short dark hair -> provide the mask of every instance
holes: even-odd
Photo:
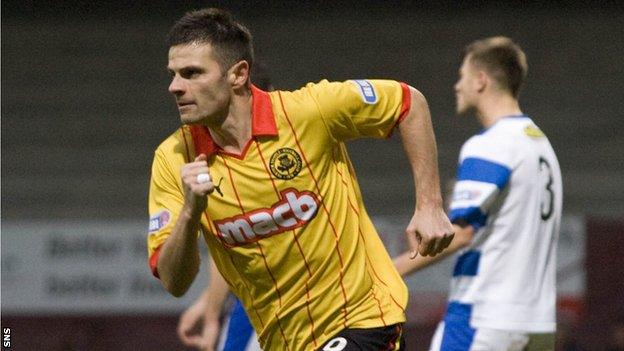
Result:
[[[526,55],[518,45],[509,38],[501,36],[497,36],[474,41],[465,48],[464,56],[469,58],[470,62],[476,66],[485,70],[499,83],[502,88],[508,90],[513,96],[517,98],[519,94],[521,86],[527,74],[528,70]]]
[[[216,8],[207,8],[188,12],[174,24],[169,33],[166,42],[169,47],[185,44],[198,43],[206,43],[212,45],[216,55],[215,59],[220,63],[222,69],[226,70],[237,62],[243,60],[247,61],[250,67],[253,65],[253,51],[252,36],[248,29],[243,25],[235,20],[228,11]]]

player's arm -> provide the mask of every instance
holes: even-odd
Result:
[[[181,172],[181,176],[184,189],[184,204],[170,235],[164,243],[160,251],[157,265],[159,276],[166,290],[176,297],[182,296],[189,288],[199,270],[200,259],[198,247],[198,233],[200,229],[200,220],[207,203],[207,195],[213,191],[214,187],[211,181],[199,183],[196,178],[198,174],[209,173],[206,155],[200,155],[194,161],[183,166]]]
[[[177,331],[178,336],[184,345],[190,347],[195,347],[199,348],[203,346],[202,329],[204,322],[204,316],[206,309],[208,298],[208,288],[202,292],[202,294],[195,300],[196,301],[185,310],[180,317],[178,324]]]
[[[413,172],[416,192],[416,204],[414,214],[406,230],[412,258],[418,253],[422,256],[435,256],[448,246],[453,238],[453,228],[443,208],[438,169],[436,143],[432,125],[430,113],[426,99],[418,90],[410,87],[411,108],[403,121],[399,124],[399,128],[404,148]]]
[[[447,248],[434,257],[422,256],[419,255],[412,260],[410,252],[406,252],[394,258],[393,260],[396,267],[401,276],[406,276],[414,272],[424,268],[441,260],[451,255],[461,249],[469,245],[472,239],[474,232],[474,228],[468,224],[462,223],[461,225],[453,224],[455,234],[453,239]]]
[[[221,330],[221,325],[219,319],[222,309],[230,292],[229,287],[226,281],[218,270],[213,260],[211,258],[210,269],[211,269],[209,286],[207,288],[207,301],[206,310],[204,316],[204,324],[202,334],[205,350],[214,350]]]
[[[202,350],[214,350],[221,330],[221,325],[219,320],[222,309],[229,293],[229,288],[227,283],[218,270],[212,259],[210,259],[209,270],[210,268],[210,280],[208,285],[197,300],[189,307],[185,310],[180,319],[178,326],[178,336],[186,346],[202,348]],[[199,335],[195,330],[197,326],[200,326]]]

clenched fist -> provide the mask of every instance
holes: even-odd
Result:
[[[211,194],[215,188],[211,178],[206,155],[201,153],[194,161],[184,165],[181,170],[181,178],[184,186],[185,204],[194,214],[201,213],[206,208],[207,202],[207,195]]]

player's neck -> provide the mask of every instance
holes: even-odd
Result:
[[[486,128],[490,127],[501,119],[508,116],[521,115],[522,113],[517,99],[507,94],[496,94],[483,99],[479,107],[477,116],[481,124]]]
[[[225,151],[231,153],[240,154],[243,150],[251,138],[252,118],[252,97],[250,91],[248,90],[240,94],[234,94],[230,103],[227,117],[223,121],[219,126],[209,126],[209,130],[214,142],[218,145]]]

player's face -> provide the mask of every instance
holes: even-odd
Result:
[[[174,46],[170,48],[168,59],[168,69],[172,77],[168,90],[175,98],[182,122],[186,124],[200,123],[208,125],[221,122],[227,115],[232,92],[231,87],[226,78],[226,73],[215,59],[213,49],[210,44],[202,44],[194,43]]]
[[[456,99],[456,112],[461,115],[467,114],[473,112],[477,107],[477,101],[479,90],[479,86],[477,80],[477,71],[473,64],[470,62],[469,57],[465,57],[459,71],[459,78],[454,87]]]

